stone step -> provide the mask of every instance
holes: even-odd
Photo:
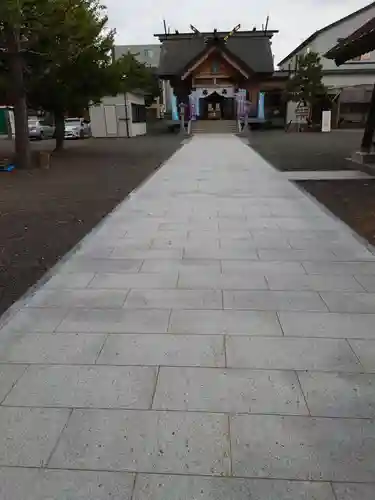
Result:
[[[233,120],[200,120],[193,123],[192,128],[192,134],[223,133],[231,133],[229,134],[237,133],[237,122]]]

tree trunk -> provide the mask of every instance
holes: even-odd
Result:
[[[31,154],[29,137],[26,92],[24,84],[23,65],[23,58],[20,52],[20,43],[19,36],[13,29],[9,38],[9,58],[10,74],[12,85],[12,89],[14,108],[15,130],[15,144],[16,164],[19,168],[26,169],[31,168]]]
[[[369,110],[368,112],[366,124],[364,133],[361,146],[361,151],[365,153],[370,153],[372,148],[372,142],[374,133],[375,125],[375,84],[372,92],[372,96]]]
[[[55,127],[55,138],[56,140],[55,151],[59,151],[63,149],[64,147],[65,125],[65,119],[64,114],[59,111],[54,113]]]

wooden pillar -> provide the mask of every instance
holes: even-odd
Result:
[[[370,153],[372,148],[372,144],[375,127],[375,83],[374,85],[370,105],[369,111],[368,112],[366,124],[361,146],[361,151],[366,153]]]

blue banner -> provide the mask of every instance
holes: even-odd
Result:
[[[264,92],[260,92],[259,94],[258,107],[258,119],[263,120],[265,119],[265,96]]]
[[[179,116],[177,106],[177,99],[175,95],[173,94],[172,93],[171,99],[172,117],[173,120],[175,121],[179,121]]]

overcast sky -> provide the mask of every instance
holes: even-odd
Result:
[[[270,18],[269,29],[280,30],[273,40],[273,51],[275,55],[275,63],[277,63],[313,32],[368,4],[370,0],[210,0],[191,0],[183,2],[172,0],[102,0],[107,6],[110,19],[110,26],[116,28],[117,34],[117,43],[126,44],[145,44],[158,42],[152,34],[163,32],[162,21],[164,17],[173,32],[177,28],[180,32],[189,31],[189,25],[193,24],[201,31],[211,31],[215,28],[228,31],[237,24],[241,22],[241,29],[252,29],[255,25],[259,30],[269,14]]]

